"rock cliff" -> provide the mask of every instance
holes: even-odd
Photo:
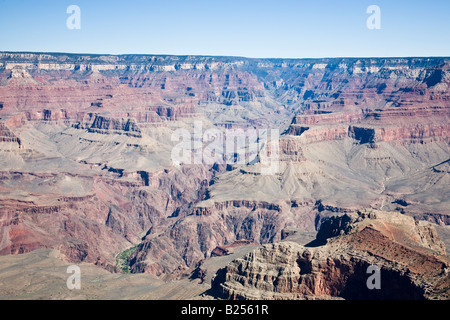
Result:
[[[394,212],[364,211],[331,218],[322,223],[316,241],[321,242],[325,240],[326,244],[315,246],[310,245],[302,246],[290,241],[286,241],[265,245],[253,251],[241,259],[235,260],[225,268],[218,271],[212,282],[212,289],[226,299],[387,299],[448,299],[450,278],[449,271],[450,260],[444,254],[444,247],[432,226],[415,222],[412,218]],[[367,269],[371,266],[376,266],[380,269],[379,288],[369,288],[366,283],[373,272]]]

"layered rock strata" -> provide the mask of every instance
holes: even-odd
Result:
[[[449,58],[307,59],[255,59],[224,57],[162,56],[125,55],[121,56],[1,52],[0,60],[0,253],[5,254],[23,253],[42,247],[57,248],[71,261],[87,261],[117,272],[115,257],[128,248],[135,248],[128,261],[131,272],[147,272],[162,277],[195,267],[199,261],[238,241],[265,244],[282,240],[288,229],[313,232],[327,213],[346,212],[367,207],[400,211],[419,219],[448,224],[449,102]],[[213,128],[223,130],[236,128],[281,129],[279,170],[271,175],[262,175],[257,156],[240,166],[223,163],[191,165],[173,162],[171,134],[178,129],[190,130],[195,122],[203,123],[204,129]]]
[[[216,293],[227,299],[389,299],[449,299],[450,269],[450,260],[445,254],[444,246],[432,226],[416,222],[411,218],[394,212],[364,211],[331,218],[323,222],[315,241],[319,246],[303,246],[287,241],[265,245],[253,251],[243,258],[235,260],[225,268],[218,271],[212,282],[212,286]],[[371,265],[379,269],[379,286],[374,288],[367,285],[373,272]]]

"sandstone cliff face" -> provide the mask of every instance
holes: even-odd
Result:
[[[449,98],[448,83],[449,65],[445,64],[438,67],[424,68],[416,68],[409,66],[395,68],[395,72],[388,67],[377,68],[376,72],[368,73],[361,71],[364,81],[360,82],[361,78],[349,77],[344,80],[335,74],[327,80],[328,88],[328,95],[314,96],[318,94],[316,90],[306,90],[305,102],[293,119],[290,127],[287,132],[298,136],[305,135],[305,143],[315,142],[307,137],[316,136],[322,137],[315,141],[334,140],[342,140],[347,129],[348,136],[360,143],[389,141],[401,144],[422,143],[429,141],[448,141],[449,119],[448,102]],[[363,131],[373,131],[373,138],[361,138],[357,131],[364,135]],[[330,132],[340,130],[341,134],[334,134],[326,136],[320,134],[325,130]],[[434,76],[437,72],[441,76]]]
[[[135,137],[140,138],[142,137],[140,128],[137,125],[134,119],[116,119],[96,115],[91,125],[88,129],[89,132],[100,133],[111,133],[109,132],[120,134],[124,134]]]
[[[180,212],[180,217],[170,228],[168,232],[162,234],[156,233],[151,233],[146,236],[133,254],[130,261],[132,272],[146,272],[160,276],[174,272],[178,264],[187,269],[195,267],[199,261],[211,256],[218,246],[229,245],[238,241],[248,241],[260,244],[280,240],[283,230],[288,226],[294,226],[302,230],[310,230],[314,228],[314,212],[308,207],[299,207],[289,210],[287,204],[274,204],[256,201],[233,201],[229,202],[217,203],[212,207],[196,207],[188,209],[185,213]]]
[[[88,183],[89,195],[77,196],[62,195],[55,198],[53,192],[64,192],[66,178],[61,182],[57,175],[51,174],[43,175],[2,173],[2,181],[15,181],[10,187],[12,195],[18,184],[27,184],[32,188],[43,184],[43,181],[52,181],[56,186],[48,194],[45,188],[33,193],[32,199],[25,201],[18,199],[2,200],[2,208],[0,208],[0,254],[16,254],[28,252],[42,247],[58,249],[70,262],[90,262],[114,272],[119,272],[115,265],[115,256],[120,252],[140,241],[140,235],[150,232],[160,232],[167,228],[167,217],[177,210],[196,201],[198,196],[196,190],[200,189],[200,184],[210,176],[209,172],[199,172],[200,168],[184,168],[183,172],[155,172],[144,179],[138,174],[135,183],[128,184],[102,176],[94,176],[92,186],[88,182],[91,178],[85,177],[81,180],[75,175],[71,178],[81,185]],[[199,177],[205,175],[203,179],[193,180],[185,179],[189,175]],[[181,192],[184,188],[191,191]]]
[[[289,241],[269,244],[255,250],[243,258],[234,261],[224,269],[219,270],[212,282],[213,289],[222,296],[229,299],[328,299],[333,298],[356,299],[448,299],[450,278],[448,271],[450,260],[442,253],[443,245],[430,225],[416,224],[413,219],[396,213],[366,211],[353,215],[344,215],[326,220],[320,228],[317,240],[327,239],[326,245],[314,247],[305,247]],[[372,273],[366,273],[370,265],[377,265],[380,270],[380,289],[369,289],[366,284],[366,280]]]
[[[17,143],[20,147],[20,138],[19,138],[12,132],[11,131],[5,123],[1,123],[0,121],[0,141],[2,142],[6,142]]]

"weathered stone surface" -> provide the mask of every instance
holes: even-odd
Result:
[[[432,226],[417,223],[410,217],[405,217],[398,213],[375,211],[370,210],[350,215],[345,214],[325,221],[320,228],[317,240],[324,240],[328,242],[320,246],[303,246],[287,241],[265,245],[253,251],[243,258],[235,260],[225,268],[218,271],[212,282],[212,288],[218,294],[227,299],[331,299],[335,298],[356,299],[449,299],[449,291],[450,277],[449,273],[450,259],[445,255],[443,243],[437,236]],[[368,266],[376,265],[380,270],[380,289],[369,289],[366,284],[367,279],[374,272],[367,273]]]

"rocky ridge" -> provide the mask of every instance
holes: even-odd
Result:
[[[216,294],[227,299],[385,299],[448,299],[450,279],[449,270],[450,261],[445,254],[444,246],[431,225],[416,222],[411,218],[397,213],[366,210],[330,218],[322,223],[315,241],[317,243],[304,246],[288,241],[279,242],[265,245],[251,252],[241,259],[236,259],[226,267],[218,271],[212,282],[212,287]],[[380,271],[380,288],[369,289],[365,282],[372,273],[367,271],[369,267],[376,265]]]

